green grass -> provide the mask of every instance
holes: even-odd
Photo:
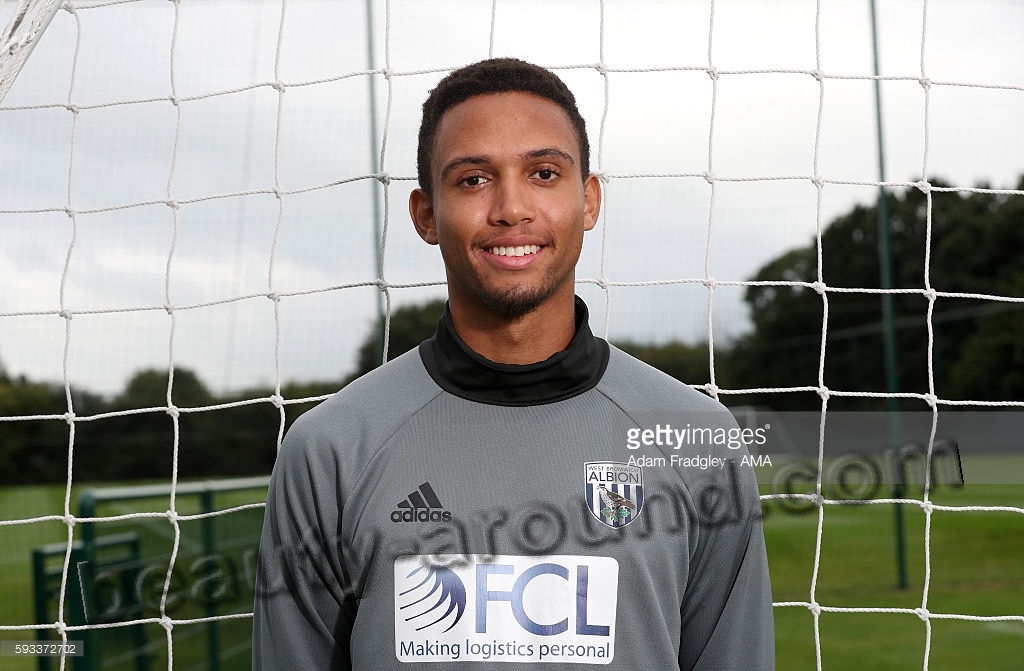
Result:
[[[919,505],[902,505],[908,586],[904,591],[896,587],[894,505],[887,504],[825,507],[815,601],[825,607],[920,609],[924,593],[926,515]],[[1013,512],[956,512],[937,510],[932,513],[930,532],[930,581],[926,605],[931,613],[988,616],[1024,616],[1024,515]],[[827,671],[914,670],[924,668],[927,625],[914,614],[842,613],[822,612],[818,620],[822,666]],[[943,671],[983,668],[987,671],[1019,670],[1024,653],[1024,623],[932,619],[928,670]],[[800,515],[783,512],[774,507],[764,522],[775,601],[810,601],[818,521],[817,511]],[[0,527],[0,626],[35,622],[31,596],[30,551],[36,546],[66,540],[67,529],[60,521]],[[776,607],[777,666],[780,671],[815,670],[815,619],[805,606]],[[0,520],[62,514],[64,489],[57,486],[0,488]],[[931,497],[936,504],[1024,507],[1024,487],[1017,485],[969,485],[960,490],[939,489]],[[208,644],[205,625],[175,626],[175,668],[184,670],[202,661]],[[220,626],[221,649],[235,648],[235,662],[224,668],[248,668],[248,638],[251,621],[244,619]],[[170,547],[167,520],[132,523],[146,544],[165,554]],[[153,625],[145,633],[153,644],[154,668],[166,668],[164,631]],[[6,657],[0,663],[3,671],[36,671],[35,661]],[[187,546],[201,537],[197,521],[181,523]],[[135,510],[166,511],[167,499],[132,503]],[[217,500],[217,507],[236,505],[253,499],[251,491]],[[202,617],[202,609],[191,604],[174,613],[175,617]],[[1024,474],[1024,460],[1005,458],[1001,466]],[[217,532],[233,534],[226,525],[253,523],[227,515]],[[177,503],[181,513],[198,512],[196,501],[182,499]],[[31,639],[35,632],[4,632],[0,639]],[[243,598],[230,608],[242,613],[252,606]],[[78,488],[71,499],[76,513]],[[106,509],[103,515],[126,511]]]
[[[905,546],[907,589],[898,589],[894,505],[825,506],[819,564],[813,599],[823,607],[916,609],[923,605],[926,568],[925,535],[926,516],[920,505],[902,504]],[[930,528],[930,566],[927,606],[929,613],[1024,617],[1024,515],[1012,512],[974,512],[933,510]],[[924,669],[927,626],[916,614],[842,613],[821,612],[818,623],[823,669],[830,671]],[[1018,670],[1024,653],[1024,622],[990,623],[932,619],[929,671],[984,668],[988,671]],[[764,522],[775,601],[810,601],[819,513],[796,515],[773,509]],[[777,667],[785,671],[816,669],[814,617],[805,606],[776,608]],[[981,485],[936,490],[930,499],[938,505],[1024,507],[1024,489],[1019,485]],[[1021,461],[1008,459],[1008,464],[1024,474]],[[908,492],[908,498],[920,498],[919,492]]]
[[[199,601],[205,593],[201,587],[193,589],[203,578],[226,565],[194,564],[208,552],[203,540],[203,520],[184,520],[178,523],[181,530],[176,576],[171,585],[177,596],[168,612],[177,619],[200,618],[207,615],[252,612],[252,596],[241,554],[254,548],[262,518],[262,510],[258,509],[209,518],[218,544],[215,551],[230,558],[238,576],[225,600],[211,611]],[[36,622],[31,561],[32,549],[51,543],[66,543],[68,529],[61,521],[0,526],[0,625],[22,625]],[[216,636],[222,659],[224,671],[249,668],[251,619],[244,618],[211,624],[178,625],[173,628],[175,669],[204,668],[211,634]],[[137,575],[139,570],[155,565],[149,595],[153,604],[139,614],[112,614],[114,621],[159,616],[158,600],[173,542],[173,527],[166,518],[139,518],[122,522],[103,522],[101,536],[129,532],[138,538],[139,556],[133,560],[127,573],[117,572],[113,575]],[[63,514],[64,488],[58,486],[0,487],[0,520],[11,520]],[[111,656],[128,651],[135,646],[137,629],[123,627],[99,630],[92,635],[105,637],[102,646],[105,670],[135,669],[134,661],[127,659],[120,663],[109,663]],[[99,504],[96,515],[107,516],[135,512],[165,512],[169,507],[169,496]],[[153,668],[167,668],[166,632],[158,625],[144,625],[143,633]],[[264,492],[249,490],[216,494],[213,508],[220,509],[263,500]],[[2,671],[37,671],[37,660],[5,656],[0,662]],[[175,509],[183,515],[201,512],[197,495],[179,495]],[[37,636],[34,630],[0,631],[0,640],[32,640]],[[103,598],[106,593],[98,589],[96,609],[116,613],[115,597]],[[80,604],[80,595],[70,588],[65,600],[65,621],[72,622],[72,602]],[[59,571],[64,563],[63,551],[50,557],[47,565]],[[49,604],[48,622],[57,620],[57,598]],[[72,498],[72,512],[78,515],[78,499],[81,488],[75,487]],[[75,525],[75,540],[81,539],[81,525]],[[83,638],[83,634],[71,633],[68,638]],[[107,552],[124,552],[124,546]],[[241,543],[231,544],[241,536]],[[94,609],[91,622],[97,619]]]

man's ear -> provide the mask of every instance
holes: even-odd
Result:
[[[590,174],[584,182],[584,231],[592,230],[596,224],[600,211],[602,197],[602,193],[600,180],[595,174]]]
[[[411,217],[417,232],[422,239],[429,244],[438,245],[438,238],[431,196],[422,189],[416,188],[411,192],[409,200],[409,209]]]

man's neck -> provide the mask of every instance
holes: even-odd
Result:
[[[574,295],[570,292],[563,296],[552,296],[535,310],[517,317],[508,317],[480,307],[475,308],[461,301],[450,299],[449,308],[453,326],[457,334],[474,352],[496,363],[525,365],[543,361],[566,348],[575,334],[575,306]]]

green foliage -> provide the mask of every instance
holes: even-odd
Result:
[[[168,371],[151,369],[136,371],[122,390],[108,401],[94,394],[73,388],[72,399],[76,415],[83,417],[116,413],[111,417],[75,423],[73,462],[75,481],[127,480],[144,478],[169,479],[176,466],[179,478],[268,474],[276,458],[277,440],[282,428],[282,413],[269,402],[247,403],[214,411],[190,411],[198,408],[271,397],[273,389],[251,389],[221,397],[211,392],[193,370],[175,368],[170,401],[178,409],[176,422],[165,409],[168,404]],[[52,416],[45,419],[0,422],[0,484],[60,482],[68,478],[70,429],[63,417],[67,410],[64,388],[10,378],[0,367],[0,416]],[[423,305],[398,308],[391,316],[390,359],[413,348],[433,333],[445,302],[434,301]],[[313,381],[284,385],[280,394],[286,399],[325,397],[343,387],[344,381]],[[359,368],[351,379],[373,368],[377,362],[378,334],[383,332],[383,325],[378,323],[361,347]],[[284,405],[285,427],[317,402]]]
[[[824,384],[833,390],[887,392],[881,296],[829,291],[824,297],[813,289],[801,287],[750,286],[745,295],[755,329],[735,343],[721,385],[736,388],[817,386],[819,378],[823,316],[828,308]],[[1024,199],[996,194],[931,191],[930,197],[916,187],[887,195],[895,288],[1007,296],[1024,296]],[[938,298],[930,321],[933,326],[935,393],[942,398],[1007,400],[1024,397],[1024,380],[1021,375],[1024,305],[974,298]],[[821,234],[822,281],[830,288],[880,288],[877,208],[859,206],[832,222]],[[917,293],[893,296],[899,392],[928,393],[928,300]],[[789,251],[764,265],[751,280],[816,282],[818,274],[817,245],[813,243]],[[817,395],[789,393],[735,400],[770,405],[778,409],[809,409],[821,406]],[[880,400],[842,399],[846,409],[878,408]],[[927,227],[929,207],[933,226]]]
[[[172,401],[180,409],[176,425],[166,410],[168,372],[146,369],[133,375],[123,391],[110,400],[73,388],[71,394],[76,417],[91,417],[119,411],[142,411],[76,422],[72,456],[74,481],[122,480],[144,478],[169,479],[175,466],[174,446],[177,441],[177,469],[179,477],[233,476],[269,473],[276,455],[276,441],[281,421],[279,411],[269,403],[250,404],[209,412],[188,412],[192,409],[237,400],[215,397],[194,372],[180,367],[175,370]],[[68,475],[70,428],[63,416],[67,410],[64,388],[29,382],[23,379],[0,381],[0,416],[48,416],[52,418],[0,422],[0,482],[21,484],[65,481]],[[271,390],[254,391],[247,398],[270,397]]]
[[[163,406],[167,406],[168,372],[151,369],[136,372],[128,382],[124,391],[114,400],[114,406],[122,409]],[[172,401],[174,405],[184,407],[197,407],[211,404],[213,397],[199,378],[192,370],[177,367],[174,372]]]
[[[445,301],[440,298],[421,305],[409,305],[396,308],[391,314],[388,347],[388,359],[390,360],[416,347],[423,341],[432,336],[444,309]],[[350,379],[354,379],[381,365],[382,358],[381,351],[384,326],[383,320],[378,319],[371,331],[358,350],[358,358],[357,369]]]
[[[709,349],[706,343],[691,345],[675,341],[660,345],[643,345],[627,341],[616,343],[617,347],[669,375],[688,384],[703,384],[709,381]],[[716,372],[720,363],[716,360]]]
[[[981,312],[978,318],[978,328],[965,339],[959,357],[951,367],[949,373],[949,387],[954,398],[967,398],[985,401],[1020,399],[1024,388],[1024,321],[1019,310],[1015,312]],[[1024,287],[1016,293],[1010,295],[1024,295]]]
[[[19,420],[0,422],[0,482],[26,482],[35,473],[45,473],[49,480],[67,479],[67,447],[69,440],[68,425],[62,420]],[[61,394],[56,390],[43,384],[31,382],[23,378],[11,379],[4,376],[0,381],[0,416],[11,417],[23,417],[35,415],[63,415],[66,411]]]

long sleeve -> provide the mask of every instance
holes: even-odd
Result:
[[[260,548],[254,609],[253,664],[254,671],[274,671],[286,669],[350,669],[350,636],[356,610],[356,603],[344,565],[341,537],[341,507],[334,465],[329,457],[331,452],[306,440],[303,428],[297,424],[285,440],[271,479]]]
[[[775,668],[774,631],[770,582],[757,486],[752,469],[733,465],[729,471],[728,484],[720,489],[720,500],[713,514],[700,521],[701,532],[681,610],[682,629],[679,664],[682,671],[770,671]]]

